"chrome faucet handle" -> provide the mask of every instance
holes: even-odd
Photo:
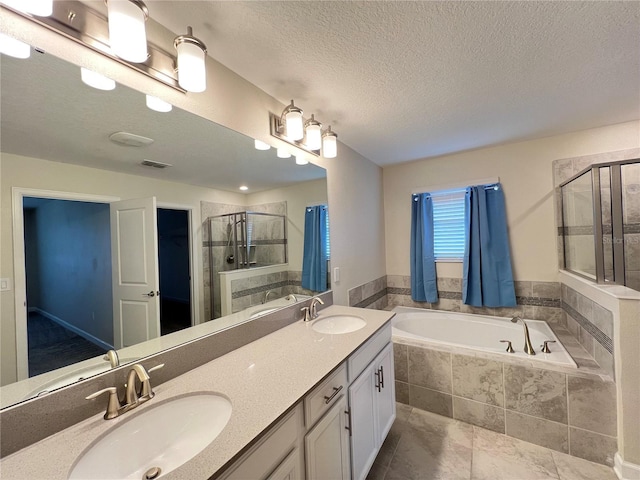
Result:
[[[311,319],[310,307],[302,307],[301,310],[303,312],[303,316],[302,320],[305,322],[309,322]]]
[[[108,393],[109,395],[108,403],[104,419],[108,420],[117,417],[119,414],[118,410],[121,406],[117,395],[117,391],[116,387],[108,387],[86,397],[86,400],[92,400],[96,398],[104,393]]]
[[[138,393],[138,399],[149,399],[153,398],[155,394],[152,389],[149,376],[146,380],[142,381],[140,389]],[[147,370],[147,375],[155,371],[162,369],[165,365],[164,363],[153,367]]]
[[[552,340],[547,340],[543,342],[543,345],[541,345],[542,350],[540,350],[544,353],[551,353],[551,351],[548,346],[549,343],[556,343],[556,341]]]
[[[109,361],[111,368],[115,368],[121,365],[120,364],[120,363],[118,355],[116,351],[112,349],[108,351],[107,352],[103,358],[103,360]]]
[[[514,353],[515,351],[512,346],[512,342],[509,340],[500,340],[501,343],[508,343],[506,350],[506,352],[510,353]]]

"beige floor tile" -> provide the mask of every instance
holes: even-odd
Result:
[[[414,409],[409,418],[406,430],[403,431],[389,468],[386,473],[385,480],[419,480],[423,479],[466,480],[470,479],[473,432],[473,427],[462,422],[457,421],[434,414]]]
[[[552,452],[552,454],[560,480],[617,480],[617,476],[612,469],[603,465],[599,464],[558,452]]]
[[[474,426],[472,471],[471,480],[535,480],[558,479],[557,471],[550,450],[510,437],[480,428]]]

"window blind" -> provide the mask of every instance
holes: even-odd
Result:
[[[436,261],[459,261],[463,258],[465,247],[465,227],[464,223],[465,193],[465,189],[458,189],[436,192],[431,194],[433,209],[434,233],[434,252]]]

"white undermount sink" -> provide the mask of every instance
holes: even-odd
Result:
[[[366,323],[362,318],[352,315],[332,315],[320,318],[314,321],[312,325],[313,330],[320,333],[327,334],[343,334],[356,331],[364,327]]]
[[[221,433],[231,417],[232,405],[228,399],[220,395],[203,393],[177,398],[148,409],[138,414],[134,411],[124,414],[132,417],[106,433],[88,448],[80,457],[69,474],[69,479],[129,479],[158,478],[184,464],[203,450]],[[152,469],[159,468],[159,474]]]

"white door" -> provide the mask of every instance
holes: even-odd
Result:
[[[159,281],[158,266],[156,197],[149,198],[127,200],[111,203],[111,232],[114,320],[114,348],[119,349],[160,336]]]
[[[349,434],[346,422],[346,400],[343,395],[337,402],[305,437],[306,480],[350,480],[349,444]]]
[[[350,386],[348,392],[351,415],[351,445],[353,476],[353,480],[362,480],[366,477],[378,453],[378,445],[375,416],[376,414],[375,395],[377,395],[378,383],[375,373],[374,364],[370,364]]]

